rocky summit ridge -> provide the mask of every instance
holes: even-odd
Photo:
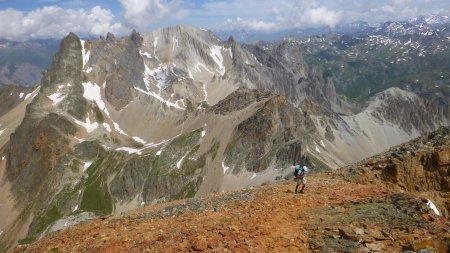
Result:
[[[44,72],[40,87],[21,96],[0,118],[0,168],[1,196],[0,217],[8,217],[1,221],[0,250],[7,250],[17,244],[28,244],[51,232],[97,217],[120,214],[143,206],[249,187],[289,175],[291,163],[300,161],[322,169],[336,169],[368,157],[449,123],[449,109],[424,99],[411,92],[394,88],[378,93],[365,104],[355,104],[336,94],[333,81],[324,77],[320,69],[304,62],[302,49],[291,43],[282,43],[269,51],[257,46],[242,46],[231,39],[222,41],[209,31],[178,25],[142,35],[134,31],[130,36],[118,38],[111,34],[96,40],[83,40],[73,33],[64,38],[50,68]],[[409,116],[406,120],[398,116],[398,112]]]
[[[397,161],[407,162],[414,153],[424,170],[434,174],[434,165],[438,165],[442,173],[433,175],[425,173],[426,178],[448,181],[449,158],[447,154],[450,148],[448,128],[443,128],[409,143],[394,148],[390,151],[339,171],[319,172],[313,170],[307,175],[308,183],[304,194],[293,194],[295,183],[290,179],[232,192],[211,194],[203,197],[158,204],[115,216],[108,216],[50,234],[36,243],[16,248],[13,252],[64,252],[68,251],[139,252],[289,252],[448,252],[450,248],[450,223],[444,202],[433,202],[429,199],[436,195],[403,186],[392,181],[392,169],[382,168],[388,154]],[[420,187],[427,187],[422,178],[411,177],[409,182]],[[405,167],[405,176],[419,173],[415,167]],[[438,190],[449,201],[448,189],[443,187]],[[423,157],[437,157],[436,163]]]

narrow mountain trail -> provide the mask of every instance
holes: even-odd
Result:
[[[304,194],[294,194],[295,181],[284,181],[234,192],[215,194],[202,198],[179,201],[145,207],[136,211],[116,217],[110,216],[50,234],[34,244],[17,247],[14,252],[186,252],[195,251],[218,252],[313,252],[322,249],[332,249],[336,251],[365,252],[380,250],[394,252],[398,251],[406,244],[410,245],[415,240],[434,229],[448,229],[448,226],[425,211],[431,221],[439,224],[428,227],[413,228],[413,224],[404,221],[404,226],[411,226],[411,234],[405,228],[403,234],[384,228],[399,218],[397,212],[376,217],[377,208],[371,208],[372,204],[382,204],[380,210],[389,210],[387,200],[394,193],[380,185],[363,185],[345,181],[331,174],[310,174]],[[354,209],[360,208],[362,204],[367,214],[354,214]],[[339,214],[331,215],[327,213],[339,210]],[[358,223],[363,221],[367,224],[359,228]],[[377,226],[381,235],[376,238]],[[411,238],[400,237],[409,234]],[[410,198],[404,195],[401,200]],[[416,210],[414,205],[409,207]]]

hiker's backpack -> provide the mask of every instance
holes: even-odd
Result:
[[[302,176],[304,176],[305,171],[303,169],[300,165],[296,165],[295,167],[294,174],[295,177]]]

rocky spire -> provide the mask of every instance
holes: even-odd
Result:
[[[137,33],[135,29],[133,29],[131,34],[130,37],[130,38],[137,47],[141,47],[143,44],[143,38],[138,32]]]

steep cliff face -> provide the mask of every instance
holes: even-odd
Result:
[[[231,139],[225,151],[225,164],[231,164],[235,173],[242,169],[252,172],[260,172],[272,167],[279,168],[288,167],[293,164],[292,156],[294,151],[292,146],[301,145],[302,141],[306,142],[316,133],[316,129],[311,118],[288,102],[287,98],[282,96],[273,96],[264,102],[253,115],[239,124],[235,129]]]

